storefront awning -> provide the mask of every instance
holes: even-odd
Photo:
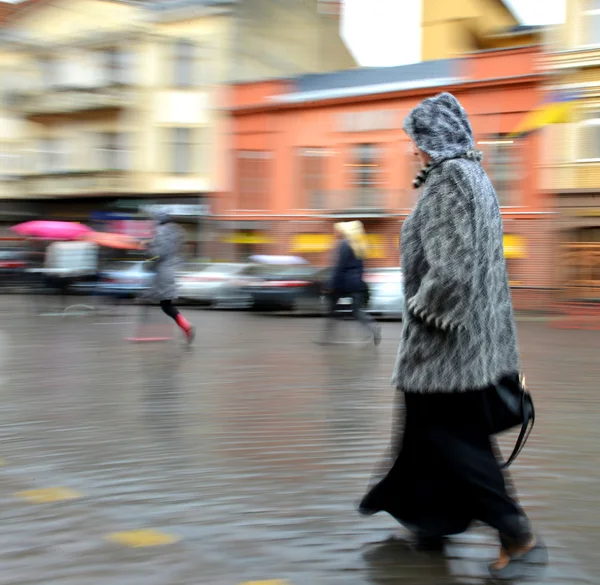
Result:
[[[519,236],[511,234],[506,234],[503,239],[504,247],[504,254],[505,258],[510,259],[520,259],[525,258],[526,254],[524,237]]]

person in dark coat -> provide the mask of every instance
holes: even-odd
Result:
[[[476,519],[498,530],[502,547],[499,560],[489,568],[497,578],[518,573],[520,563],[546,553],[535,537],[528,518],[509,492],[486,421],[487,397],[504,376],[518,376],[520,367],[511,299],[503,250],[503,230],[497,195],[481,164],[482,154],[474,150],[474,138],[467,114],[453,95],[444,93],[424,101],[408,114],[403,126],[424,166],[414,182],[415,188],[424,186],[417,203],[402,227],[401,252],[407,301],[401,342],[393,377],[400,399],[397,435],[393,443],[393,462],[388,473],[369,490],[358,508],[364,515],[386,511],[416,534],[422,544],[441,543],[446,535],[461,533]]]
[[[337,223],[335,227],[342,238],[336,253],[336,261],[328,292],[328,314],[322,343],[330,343],[335,322],[337,305],[340,299],[344,297],[352,297],[352,315],[373,338],[376,345],[379,345],[381,338],[380,328],[374,321],[363,309],[367,292],[367,286],[363,280],[364,268],[364,260],[367,250],[366,237],[362,223],[358,221]]]
[[[157,225],[153,240],[148,244],[148,253],[154,265],[155,272],[150,290],[147,296],[152,300],[159,303],[164,313],[173,319],[184,333],[189,344],[193,341],[195,334],[195,328],[190,322],[186,320],[173,303],[178,295],[176,278],[178,268],[181,262],[181,253],[183,245],[183,238],[181,230],[168,214],[161,213],[156,216]]]

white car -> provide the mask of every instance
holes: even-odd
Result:
[[[182,300],[211,305],[218,305],[221,298],[225,297],[233,281],[249,266],[245,263],[215,263],[213,264],[204,264],[188,265],[178,275],[178,295]]]

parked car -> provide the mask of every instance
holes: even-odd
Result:
[[[85,292],[127,299],[134,298],[151,286],[153,275],[153,271],[150,263],[139,260],[134,261],[123,261],[110,264],[100,270],[96,282],[86,283],[80,283],[75,286],[76,292]]]
[[[4,289],[12,287],[17,287],[22,286],[25,282],[28,263],[27,253],[19,248],[5,248],[0,250],[0,287]]]
[[[239,288],[241,295],[246,295],[249,305],[256,310],[291,310],[315,312],[322,312],[322,294],[325,270],[309,265],[268,265],[255,268],[255,273],[244,281]]]
[[[365,301],[365,310],[374,316],[401,319],[404,311],[404,294],[402,269],[398,267],[391,268],[378,268],[365,270],[364,280],[367,285]],[[338,302],[338,312],[343,314],[351,312],[352,302],[351,297],[341,297]],[[323,283],[329,282],[331,274],[331,269],[325,269],[322,276]],[[323,312],[327,310],[325,299],[323,299]]]
[[[315,314],[325,314],[327,310],[327,300],[324,294],[331,277],[331,268],[320,269],[310,266],[294,266],[292,267],[270,267],[250,278],[241,286],[241,292],[249,297],[248,303],[252,308],[262,310],[293,310]],[[398,268],[380,268],[366,270],[364,278],[368,288],[365,301],[365,309],[372,315],[390,318],[401,318],[404,311],[404,295],[402,270]],[[349,296],[338,300],[338,311],[343,314],[351,312],[352,300]]]
[[[240,277],[251,265],[240,263],[217,263],[213,264],[189,264],[178,275],[179,296],[182,300],[208,304],[215,307],[227,297],[227,292],[231,287],[231,283]]]
[[[402,318],[404,311],[405,298],[404,297],[404,281],[402,269],[398,267],[392,268],[384,268],[370,269],[365,272],[364,279],[369,288],[369,299],[366,309],[370,314],[390,318]]]

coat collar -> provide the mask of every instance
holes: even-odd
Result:
[[[431,161],[424,167],[421,170],[417,176],[413,181],[413,188],[417,189],[424,184],[430,172],[435,168],[447,160],[460,158],[474,161],[480,163],[483,159],[483,153],[478,150],[470,150],[463,154],[453,157],[444,158],[436,161]]]

